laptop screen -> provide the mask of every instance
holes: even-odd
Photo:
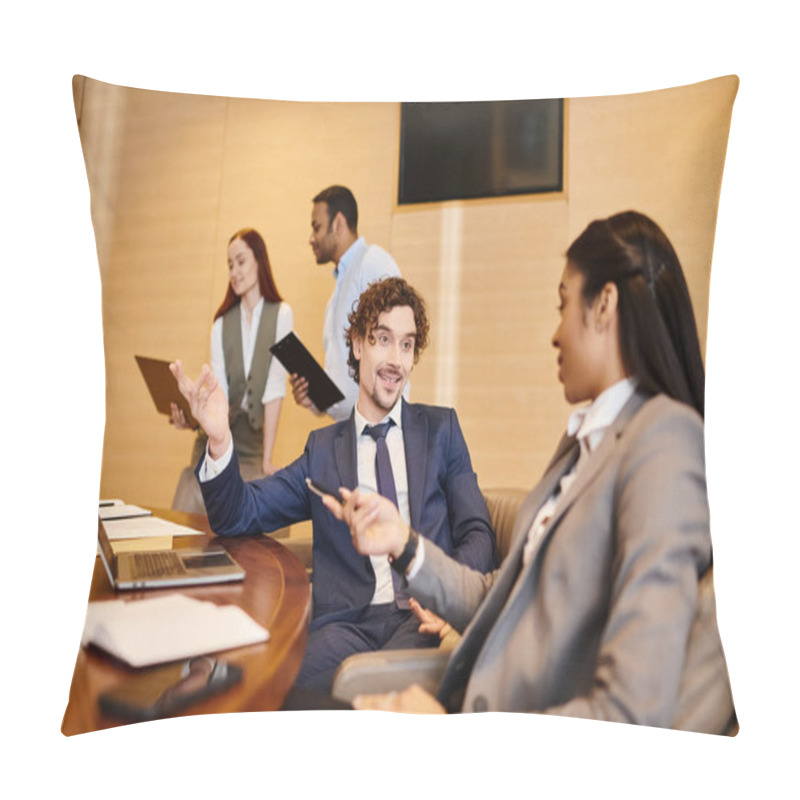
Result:
[[[98,541],[101,552],[101,557],[109,577],[110,582],[114,585],[115,560],[115,556],[109,539],[103,524],[102,519],[98,518]]]

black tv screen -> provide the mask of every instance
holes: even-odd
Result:
[[[401,111],[400,172],[398,186],[398,204],[406,204],[563,191],[563,99],[544,100],[414,103],[402,103]]]

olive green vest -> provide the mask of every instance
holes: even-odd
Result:
[[[280,303],[270,303],[265,301],[262,311],[256,338],[250,374],[245,377],[241,329],[241,303],[237,304],[227,311],[223,317],[222,330],[222,342],[227,382],[231,426],[240,415],[246,414],[252,429],[259,431],[263,428],[264,416],[264,407],[262,401],[272,356],[269,349],[275,342],[277,319]],[[242,399],[247,396],[246,412],[242,407]]]

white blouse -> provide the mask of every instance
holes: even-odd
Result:
[[[256,337],[264,303],[263,296],[253,311],[251,320],[248,325],[246,312],[241,314],[242,342],[245,373],[249,374],[251,369]],[[223,318],[219,317],[213,322],[210,349],[212,370],[225,394],[228,398],[228,387],[222,341],[222,328]],[[285,397],[286,393],[287,372],[277,359],[273,358],[269,367],[262,403],[266,404],[272,400]],[[293,316],[291,308],[287,303],[281,302],[278,310],[275,342],[279,341],[293,329]],[[241,405],[245,406],[246,394]]]

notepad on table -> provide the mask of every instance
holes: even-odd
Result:
[[[136,600],[114,600],[89,602],[81,645],[93,644],[133,667],[142,667],[264,642],[269,639],[269,631],[254,621],[241,607],[233,605],[219,606],[211,602],[197,600],[181,594],[171,594],[166,596]]]
[[[114,541],[122,539],[145,538],[161,538],[167,536],[198,535],[203,532],[154,516],[108,519],[102,520],[110,540]]]
[[[149,516],[153,513],[145,508],[135,505],[116,502],[112,504],[100,503],[98,512],[101,520],[108,520],[123,519]]]

